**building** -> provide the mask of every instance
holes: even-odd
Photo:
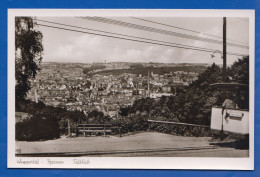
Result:
[[[151,93],[150,96],[150,98],[159,98],[163,96],[173,96],[173,94],[169,93]]]

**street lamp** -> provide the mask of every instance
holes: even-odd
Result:
[[[223,58],[223,53],[221,51],[217,50],[215,50],[211,55],[210,53],[212,60],[215,56],[215,53],[220,53],[221,54],[221,58]]]

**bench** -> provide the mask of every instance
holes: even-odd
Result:
[[[93,134],[95,135],[102,134],[106,136],[112,132],[111,128],[112,128],[111,124],[78,124],[77,127],[77,129],[79,133],[83,133],[84,136],[89,135],[91,136]]]

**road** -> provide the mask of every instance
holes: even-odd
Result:
[[[85,137],[67,138],[63,137],[59,139],[39,142],[33,142],[17,141],[16,143],[17,149],[20,149],[18,156],[90,156],[123,157],[148,156],[151,157],[248,157],[249,153],[249,149],[236,149],[233,147],[225,147],[210,143],[210,137],[187,137],[177,136],[154,132],[143,132],[140,133],[122,137],[122,138],[113,136],[107,137]]]

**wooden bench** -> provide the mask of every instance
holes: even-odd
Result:
[[[104,135],[105,136],[106,136],[112,132],[111,127],[112,129],[112,125],[110,124],[78,124],[77,127],[77,129],[79,133],[83,133],[84,136],[89,135],[90,135],[90,136],[94,134],[94,135],[98,135],[100,133]]]

